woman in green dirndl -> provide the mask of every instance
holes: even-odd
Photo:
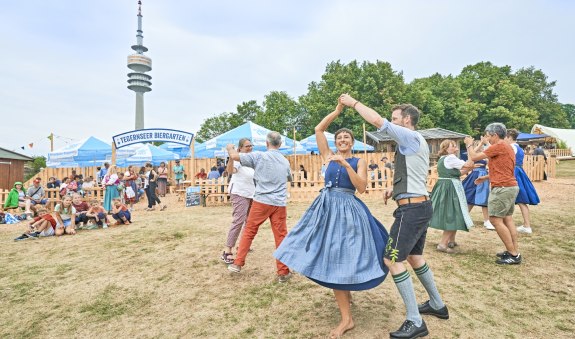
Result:
[[[473,224],[468,211],[465,193],[459,177],[473,169],[473,162],[470,161],[466,162],[460,159],[455,155],[459,150],[456,142],[452,140],[444,140],[440,145],[440,149],[438,154],[440,157],[437,164],[438,180],[433,189],[431,195],[433,210],[433,215],[430,223],[430,227],[444,231],[440,242],[437,246],[437,251],[448,253],[454,253],[453,247],[457,246],[455,239],[456,232],[460,230],[464,231],[468,231]]]

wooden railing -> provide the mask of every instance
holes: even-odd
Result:
[[[569,157],[573,156],[573,153],[571,149],[550,149],[544,151],[550,155],[550,156],[565,157]]]
[[[44,198],[48,200],[46,207],[52,210],[61,200],[59,189],[45,189],[44,190],[46,194]],[[97,199],[98,201],[102,202],[104,198],[104,190],[98,186],[93,188],[89,188],[83,189],[84,195],[85,200]],[[10,190],[0,190],[0,204],[4,204],[7,199]]]

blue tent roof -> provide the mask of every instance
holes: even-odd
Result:
[[[190,157],[190,148],[189,146],[185,146],[181,144],[172,143],[170,142],[166,142],[159,146],[159,148],[178,154],[181,158],[185,158]]]
[[[301,140],[300,141],[301,145],[309,151],[318,152],[317,140],[315,134]],[[352,150],[357,152],[366,150],[369,151],[373,151],[374,147],[370,145],[364,143],[357,140],[355,140]],[[335,141],[335,135],[328,132],[323,132],[327,139],[329,148],[334,151],[336,150]]]
[[[517,138],[517,141],[524,141],[534,139],[536,139],[545,138],[549,136],[546,134],[534,134],[524,133],[520,133]]]
[[[203,143],[195,145],[195,152],[194,156],[197,158],[212,158],[218,156],[226,156],[225,147],[229,144],[233,144],[237,145],[241,138],[249,138],[254,146],[253,151],[266,151],[266,138],[270,130],[251,122],[246,122],[246,123],[211,139]],[[294,147],[294,142],[292,139],[282,136],[282,145],[279,150],[284,154],[293,154]],[[296,153],[301,154],[306,154],[306,149],[301,146],[299,142],[296,142]]]
[[[82,167],[97,166],[103,161],[110,157],[112,152],[111,145],[95,137],[90,137],[88,138],[68,145],[55,151],[48,153],[47,166],[50,167],[74,167],[78,166]]]
[[[179,155],[169,151],[162,149],[151,144],[146,144],[136,150],[135,154],[125,159],[118,160],[117,166],[124,167],[131,165],[143,165],[148,162],[150,162],[154,165],[158,165],[163,162],[179,159]]]

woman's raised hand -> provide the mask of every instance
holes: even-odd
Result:
[[[348,107],[353,107],[354,104],[358,102],[359,101],[355,99],[348,94],[346,93],[340,95],[338,102]]]

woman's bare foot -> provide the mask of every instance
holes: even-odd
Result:
[[[332,339],[340,338],[346,332],[354,328],[354,323],[352,319],[348,320],[350,321],[344,321],[342,320],[338,326],[330,332],[330,334],[329,338]]]

